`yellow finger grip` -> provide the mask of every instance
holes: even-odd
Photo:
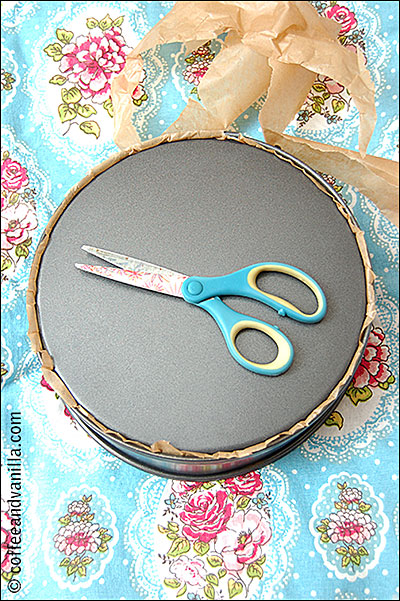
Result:
[[[312,318],[324,311],[326,301],[321,289],[317,283],[309,276],[300,270],[285,264],[275,263],[269,263],[254,267],[248,274],[247,280],[250,287],[269,298],[278,305],[280,305],[301,317],[308,319]],[[303,312],[291,303],[281,298],[269,293],[265,292],[258,287],[256,283],[257,277],[263,272],[277,272],[285,274],[295,278],[304,283],[314,294],[317,300],[318,305],[316,310],[313,314],[308,314]]]
[[[236,351],[243,361],[259,370],[263,370],[271,375],[283,373],[291,364],[293,355],[293,349],[291,344],[287,338],[275,328],[263,322],[248,320],[244,320],[237,323],[233,326],[230,334],[232,344]],[[237,334],[246,329],[258,330],[264,333],[274,340],[278,348],[277,357],[271,362],[263,364],[254,362],[244,357],[237,348],[236,343]]]

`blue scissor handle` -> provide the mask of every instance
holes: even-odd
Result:
[[[215,320],[222,332],[229,350],[234,359],[245,368],[256,373],[266,375],[279,375],[285,372],[290,366],[293,360],[293,347],[288,338],[277,328],[255,318],[236,312],[225,304],[219,297],[224,296],[240,296],[247,297],[260,301],[276,310],[281,315],[306,323],[317,323],[326,315],[326,298],[321,288],[309,275],[295,267],[280,263],[271,262],[252,265],[227,275],[214,277],[190,277],[183,282],[181,290],[185,300],[206,310]],[[315,312],[311,314],[306,314],[286,300],[263,291],[256,284],[257,276],[263,272],[280,272],[300,280],[310,288],[316,297],[318,306]],[[273,339],[278,348],[277,356],[272,362],[265,364],[255,363],[245,358],[238,350],[236,346],[236,337],[243,329],[253,329],[261,331]]]
[[[260,320],[237,312],[229,308],[219,297],[215,297],[201,302],[197,305],[206,310],[214,319],[218,325],[224,337],[229,350],[233,358],[241,365],[249,370],[262,375],[279,375],[286,371],[290,366],[293,360],[293,348],[288,338],[276,328]],[[265,364],[256,363],[245,358],[239,351],[236,346],[236,338],[240,331],[250,329],[258,330],[266,334],[273,339],[279,349],[276,358],[269,363]]]
[[[295,320],[307,323],[316,323],[323,319],[327,308],[325,295],[317,282],[304,272],[297,268],[286,264],[269,262],[270,263],[260,263],[246,267],[224,276],[208,277],[191,276],[182,284],[182,292],[186,301],[195,304],[217,296],[241,296],[250,298],[260,301],[274,309],[282,316],[287,316]],[[256,278],[263,272],[279,272],[290,276],[299,280],[309,287],[316,297],[318,305],[316,311],[311,314],[305,313],[286,300],[266,292],[257,287]]]

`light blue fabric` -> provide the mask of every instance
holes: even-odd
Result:
[[[370,201],[346,183],[334,181],[364,230],[376,277],[377,315],[362,366],[333,418],[296,451],[246,479],[216,483],[210,488],[195,489],[141,472],[112,457],[81,432],[42,377],[38,358],[31,352],[25,306],[27,282],[34,252],[48,219],[70,189],[92,167],[118,150],[112,140],[112,123],[105,85],[94,88],[91,79],[82,77],[77,96],[65,96],[80,64],[77,56],[74,64],[60,61],[63,47],[83,48],[89,32],[105,43],[106,53],[121,57],[172,7],[173,2],[2,2],[2,276],[2,446],[2,587],[6,599],[155,599],[178,598],[398,599],[398,353],[398,232]],[[368,152],[391,159],[398,154],[398,2],[311,2],[322,13],[341,18],[343,43],[362,47],[376,87],[378,122]],[[188,58],[177,44],[145,54],[145,78],[133,96],[140,108],[134,120],[143,138],[159,135],[179,114],[191,94],[195,98],[197,81],[220,48],[218,40]],[[357,149],[357,114],[345,91],[333,82],[324,81],[287,132]],[[220,523],[213,523],[211,540],[201,540],[192,512],[194,495],[203,495],[204,504],[217,504]],[[262,103],[257,103],[234,122],[234,130],[262,139],[256,115]],[[12,557],[21,559],[22,572],[11,577]],[[314,98],[329,91],[323,105]],[[351,528],[352,543],[342,539]],[[238,548],[243,531],[245,552]]]

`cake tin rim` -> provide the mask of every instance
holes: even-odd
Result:
[[[146,444],[126,439],[122,434],[108,428],[82,407],[72,395],[58,374],[51,357],[43,343],[40,330],[38,316],[39,310],[36,304],[37,287],[36,283],[40,268],[40,262],[52,230],[61,215],[77,194],[81,190],[95,177],[113,165],[127,157],[138,152],[137,148],[119,153],[96,167],[68,193],[64,201],[56,211],[50,220],[35,254],[28,286],[27,301],[28,317],[30,326],[28,334],[31,340],[33,349],[40,357],[45,378],[50,375],[50,383],[67,404],[99,426],[104,435],[113,433],[124,442],[142,452],[154,453],[168,457],[205,458],[212,460],[249,456],[255,453],[255,447],[268,448],[273,441],[292,436],[292,430],[299,426],[295,432],[308,427],[307,420],[311,422],[340,395],[343,387],[343,381],[349,379],[349,369],[354,375],[354,360],[361,361],[360,345],[365,345],[369,328],[374,312],[373,275],[366,246],[364,240],[364,257],[358,236],[364,236],[350,208],[346,206],[331,185],[319,174],[299,159],[277,147],[251,138],[229,132],[223,136],[203,135],[199,131],[197,137],[190,133],[177,139],[166,139],[162,137],[144,145],[141,151],[161,144],[194,138],[205,139],[231,140],[259,147],[290,163],[302,171],[333,200],[355,236],[364,268],[366,299],[366,306],[363,324],[360,330],[359,341],[345,374],[332,390],[328,398],[318,404],[305,419],[297,422],[287,431],[278,433],[267,440],[236,451],[225,451],[206,453],[176,449],[164,441],[159,441],[150,446]],[[336,396],[332,400],[330,397],[334,392]]]

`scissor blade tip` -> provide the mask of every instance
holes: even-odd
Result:
[[[86,270],[87,268],[87,266],[85,264],[75,263],[75,267],[82,270]]]

